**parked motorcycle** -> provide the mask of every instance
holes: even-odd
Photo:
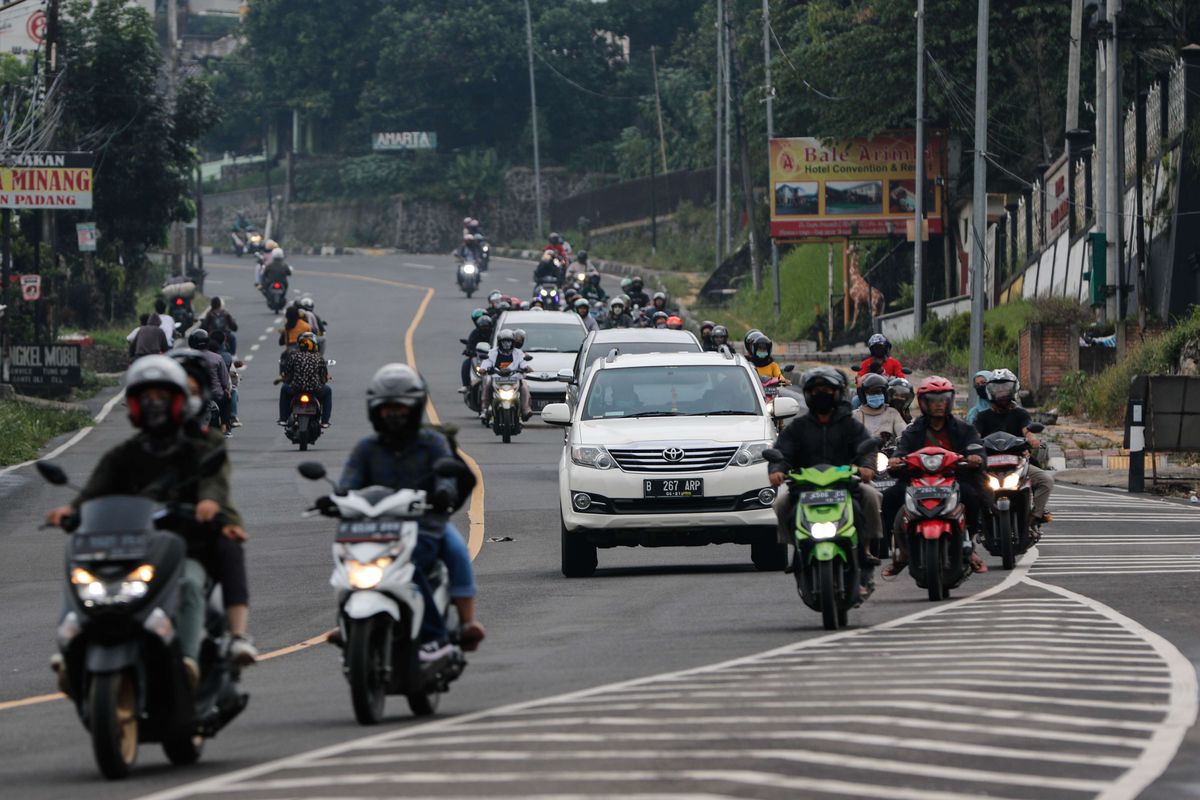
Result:
[[[982,511],[983,544],[991,555],[1000,557],[1005,570],[1013,570],[1017,558],[1025,553],[1036,541],[1036,533],[1031,525],[1032,505],[1032,490],[1029,478],[1030,452],[1029,443],[1023,438],[999,430],[984,438],[983,443],[986,454],[985,490]],[[1044,429],[1042,425],[1034,423],[1029,429],[1036,433]]]
[[[492,368],[490,372],[491,388],[491,407],[486,422],[492,429],[495,434],[502,437],[503,442],[507,444],[511,442],[511,437],[522,432],[520,391],[524,376],[524,370],[522,366],[507,368]],[[533,360],[531,354],[525,354],[525,361]]]
[[[431,519],[425,491],[374,486],[359,491],[335,492],[318,506],[323,514],[340,519],[333,547],[334,569],[330,582],[337,592],[338,636],[333,640],[343,648],[343,671],[349,683],[354,714],[359,724],[377,724],[383,717],[387,695],[404,695],[413,713],[419,717],[435,713],[441,696],[467,665],[457,645],[448,657],[423,666],[419,658],[419,633],[424,612],[424,599],[414,579],[415,565],[412,559],[422,524],[442,528],[441,516]],[[437,608],[444,618],[451,607],[446,566],[440,563],[429,576]],[[309,480],[323,480],[327,474],[321,463],[307,462],[298,466],[299,472]],[[455,476],[460,468],[457,462],[446,458],[433,466],[436,474]]]
[[[862,578],[859,562],[859,540],[856,524],[856,511],[851,491],[859,481],[856,466],[818,466],[788,471],[786,488],[791,498],[795,550],[791,567],[800,597],[806,606],[821,613],[825,630],[835,630],[848,624],[848,610],[861,604],[860,593]],[[782,452],[768,448],[762,455],[770,462],[783,462]],[[859,449],[859,456],[877,448],[879,440],[867,440]]]
[[[544,310],[559,310],[562,302],[558,284],[550,281],[546,281],[535,287],[534,300],[541,300]]]
[[[910,572],[919,587],[926,588],[930,601],[939,601],[948,598],[950,591],[963,583],[972,573],[969,559],[971,547],[956,471],[968,467],[963,456],[939,447],[926,447],[906,456],[899,469],[907,474],[909,482],[906,492],[905,509],[898,517],[899,536],[906,543]],[[972,445],[972,454],[982,455],[981,445]]]
[[[268,281],[263,287],[262,291],[269,307],[274,313],[281,313],[285,308],[287,304],[288,282],[286,278],[281,278]]]
[[[467,298],[471,298],[475,291],[479,288],[481,267],[473,260],[464,260],[458,265],[456,279],[459,287],[465,294]]]
[[[63,525],[71,534],[66,561],[66,611],[56,631],[61,660],[54,660],[61,688],[74,704],[82,723],[90,731],[94,759],[106,779],[124,778],[133,769],[140,743],[159,742],[172,764],[192,764],[200,758],[205,738],[212,738],[245,708],[249,696],[239,688],[240,670],[229,656],[229,640],[219,589],[209,587],[205,634],[200,655],[200,681],[194,692],[190,685],[176,633],[179,587],[188,551],[183,536],[216,536],[220,533],[195,521],[195,506],[180,504],[165,507],[142,496],[106,496],[83,503],[77,516]],[[66,474],[55,463],[37,462],[38,472],[53,485],[69,486]],[[223,448],[202,461],[197,475],[212,474],[224,464]]]

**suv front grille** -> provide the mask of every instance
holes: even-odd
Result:
[[[724,469],[737,451],[737,447],[680,447],[669,446],[650,449],[624,449],[608,448],[608,451],[622,470],[629,472],[662,473],[712,471]],[[668,460],[664,453],[673,449],[682,451],[682,456],[675,460]]]

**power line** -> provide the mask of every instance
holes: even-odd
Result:
[[[534,55],[538,60],[552,71],[558,77],[575,88],[590,95],[604,99],[629,100],[641,100],[649,95],[628,96],[607,94],[595,91],[578,83],[564,74],[535,50]]]
[[[804,78],[800,71],[792,61],[783,46],[768,19],[767,26],[771,36],[788,66],[799,76],[803,85],[811,92],[826,100],[837,102],[842,102],[845,98],[835,97],[827,94],[814,87],[808,80]]]

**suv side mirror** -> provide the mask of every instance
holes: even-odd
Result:
[[[557,381],[573,385],[575,382],[574,372],[570,369],[562,369],[557,372]]]
[[[565,403],[554,403],[546,405],[541,412],[542,421],[550,425],[563,426],[569,426],[571,423],[571,411],[569,406]]]
[[[777,396],[774,400],[773,405],[773,417],[777,419],[784,419],[796,416],[799,412],[799,403],[794,398],[781,396]]]

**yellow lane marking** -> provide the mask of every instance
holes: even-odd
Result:
[[[0,702],[0,711],[38,704],[62,699],[66,697],[62,692],[33,696],[10,701]]]
[[[332,629],[318,635],[303,641],[302,642],[259,655],[258,660],[259,662],[268,660],[303,650],[318,644],[326,643],[329,635],[334,632]]]

